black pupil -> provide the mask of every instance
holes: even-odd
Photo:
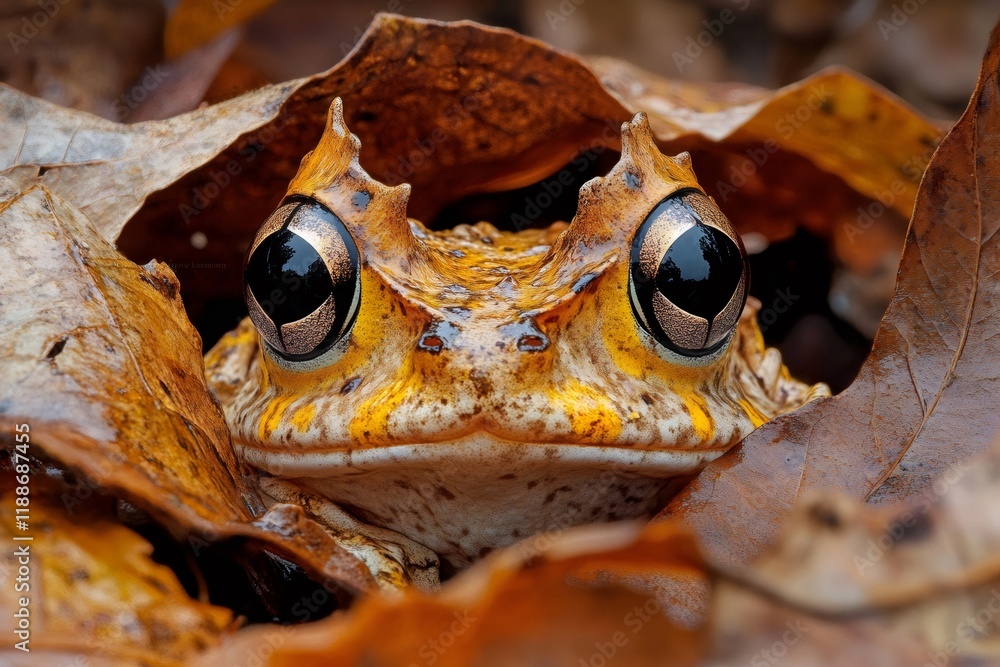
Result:
[[[724,232],[704,224],[699,221],[675,240],[663,257],[656,278],[656,285],[660,292],[677,306],[692,314],[710,321],[721,312],[728,303],[737,289],[743,270],[743,262],[739,248]]]
[[[328,269],[318,253],[309,242],[291,231],[285,229],[266,238],[255,250],[248,262],[246,270],[247,283],[261,307],[278,326],[299,320],[315,311],[332,294],[332,281]]]

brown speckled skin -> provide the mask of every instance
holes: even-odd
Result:
[[[609,174],[582,186],[575,220],[542,230],[499,232],[486,222],[434,233],[405,216],[409,186],[388,187],[372,180],[358,165],[358,140],[345,128],[338,99],[319,147],[305,158],[287,192],[317,199],[341,217],[357,244],[361,259],[361,295],[357,319],[341,344],[312,363],[285,363],[261,348],[249,320],[222,339],[206,358],[209,376],[224,405],[240,455],[271,476],[292,481],[307,492],[337,502],[368,523],[400,532],[459,567],[518,538],[579,523],[640,516],[655,510],[658,493],[672,476],[696,471],[763,422],[827,391],[791,380],[775,350],[766,349],[754,320],[752,299],[729,342],[715,355],[689,360],[663,349],[635,320],[629,297],[629,252],[637,227],[660,200],[681,189],[700,189],[686,154],[671,159],[657,151],[642,113],[622,127],[622,158]]]

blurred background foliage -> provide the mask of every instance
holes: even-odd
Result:
[[[569,51],[618,57],[665,77],[696,81],[739,81],[772,88],[789,83],[830,65],[844,65],[872,78],[931,116],[954,120],[968,100],[998,7],[997,0],[614,0],[364,0],[356,3],[319,0],[4,0],[0,5],[0,34],[15,42],[33,27],[39,32],[14,49],[2,49],[0,80],[55,102],[115,118],[116,112],[107,103],[139,79],[145,67],[181,55],[178,51],[214,37],[222,28],[242,22],[242,35],[228,45],[228,57],[211,62],[217,69],[209,99],[224,97],[255,85],[309,75],[330,68],[356,43],[375,13],[385,11],[449,21],[467,19],[510,28]],[[200,17],[175,22],[173,34],[180,50],[161,38],[169,16],[179,8],[201,4]]]

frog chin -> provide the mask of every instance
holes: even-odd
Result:
[[[674,486],[671,482],[698,471],[726,449],[691,450],[671,449],[637,449],[593,445],[513,442],[482,432],[456,440],[425,444],[418,443],[361,449],[331,449],[313,452],[264,449],[245,444],[237,445],[243,459],[272,476],[291,481],[306,491],[336,503],[370,524],[396,531],[435,551],[453,566],[462,568],[490,551],[536,534],[583,524],[647,517],[661,508],[666,492]]]

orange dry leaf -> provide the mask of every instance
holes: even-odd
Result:
[[[493,555],[448,583],[433,597],[411,591],[396,599],[369,597],[346,614],[298,628],[263,626],[239,630],[196,663],[208,666],[254,656],[265,666],[438,664],[443,665],[604,664],[653,665],[764,665],[782,662],[804,666],[949,664],[959,667],[994,663],[1000,654],[995,638],[1000,616],[1000,559],[996,555],[1000,529],[982,509],[1000,502],[1000,440],[987,455],[946,472],[921,498],[885,509],[867,507],[843,496],[814,494],[797,508],[778,542],[761,561],[735,572],[702,563],[689,536],[670,524],[596,526],[536,537]],[[675,611],[605,577],[608,571],[675,578],[706,577],[712,581],[709,621],[680,626],[664,618]]]
[[[799,225],[831,240],[835,256],[859,271],[869,272],[887,250],[897,249],[906,218],[910,215],[921,175],[943,134],[938,127],[874,84],[845,69],[831,68],[773,92],[742,84],[699,85],[665,80],[608,57],[587,60],[606,86],[621,97],[630,109],[648,111],[654,130],[670,152],[691,151],[701,183],[743,231],[759,231],[773,239],[791,235]]]
[[[164,34],[164,47],[168,59],[176,58],[191,50],[209,43],[217,36],[226,30],[241,25],[272,4],[275,0],[180,0],[174,7],[168,19]]]
[[[240,631],[218,650],[205,655],[199,665],[229,664],[247,655],[259,656],[269,666],[436,664],[440,667],[466,665],[566,665],[619,663],[636,666],[664,664],[665,655],[675,666],[695,665],[704,650],[705,628],[682,628],[662,617],[657,601],[617,585],[583,584],[607,567],[682,573],[702,568],[691,539],[669,527],[658,527],[641,534],[635,523],[573,530],[561,535],[540,535],[495,556],[456,578],[433,598],[410,590],[397,600],[378,596],[364,599],[350,613],[298,628],[263,626]]]
[[[639,109],[647,111],[664,151],[691,150],[700,180],[741,227],[779,239],[800,225],[833,239],[842,262],[869,267],[913,205],[916,177],[939,135],[934,125],[854,76],[836,70],[775,92],[740,86],[698,88],[667,82],[606,58],[583,61],[507,31],[381,15],[349,58],[328,72],[260,90],[177,118],[127,127],[49,105],[7,88],[0,88],[0,109],[13,129],[0,138],[0,278],[0,429],[30,422],[33,442],[53,460],[153,515],[177,537],[213,542],[242,538],[286,557],[350,595],[372,589],[371,575],[296,507],[279,505],[264,515],[245,466],[234,457],[218,406],[205,386],[198,336],[185,318],[176,277],[165,264],[134,265],[110,244],[120,235],[126,253],[202,265],[184,284],[186,305],[194,311],[215,298],[239,295],[241,259],[247,243],[321,133],[331,99],[342,96],[348,124],[362,138],[365,168],[382,181],[413,183],[409,214],[428,220],[463,197],[522,187],[552,175],[580,152],[618,151],[620,124]],[[846,393],[771,422],[710,467],[669,506],[668,520],[639,533],[624,526],[569,533],[541,552],[508,551],[448,584],[438,597],[367,598],[354,612],[301,629],[260,628],[243,631],[204,664],[262,656],[273,664],[468,664],[523,664],[529,654],[547,665],[617,660],[624,664],[692,664],[706,652],[708,604],[720,658],[758,659],[755,642],[787,636],[786,609],[815,615],[883,611],[886,597],[919,605],[942,584],[935,576],[901,584],[880,571],[878,581],[860,583],[823,563],[831,578],[793,565],[812,543],[782,542],[779,559],[737,576],[730,571],[762,553],[804,492],[833,487],[878,505],[916,496],[940,473],[984,447],[1000,418],[982,407],[982,397],[999,394],[991,362],[1000,356],[991,305],[997,289],[996,209],[990,158],[1000,150],[993,136],[999,46],[995,37],[973,105],[940,149],[920,191],[896,295],[861,377]],[[900,645],[880,625],[823,623],[824,650],[860,638],[898,664],[912,664],[922,650],[945,650],[938,638],[916,633],[913,645]],[[711,568],[696,557],[688,529],[702,540]],[[742,631],[739,619],[718,612],[724,605],[753,619]],[[711,589],[709,572],[725,570],[725,584]],[[651,604],[684,624],[657,614],[636,615]],[[820,523],[853,523],[827,511]],[[733,581],[752,593],[729,592]],[[797,653],[803,663],[821,653]]]
[[[178,666],[217,643],[221,633],[234,622],[230,610],[190,599],[169,567],[152,562],[152,546],[133,532],[88,507],[67,507],[58,499],[67,497],[67,487],[35,475],[31,481],[30,528],[28,532],[15,531],[15,497],[9,484],[0,499],[0,536],[8,547],[0,558],[0,578],[5,582],[0,592],[0,611],[5,619],[24,618],[26,608],[28,636],[17,637],[9,631],[0,651],[0,662],[7,664],[68,664]],[[25,639],[30,653],[22,652],[13,645]],[[14,476],[10,468],[3,468],[5,475]],[[15,590],[15,581],[27,586]],[[32,540],[13,541],[28,535]]]

